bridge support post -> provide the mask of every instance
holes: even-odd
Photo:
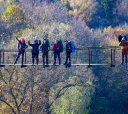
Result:
[[[1,50],[0,52],[0,66],[1,64]]]
[[[0,67],[5,67],[5,65],[1,65],[1,49],[0,51]]]
[[[115,64],[115,49],[114,49],[114,56],[113,56],[113,49],[111,49],[111,64],[110,64],[110,67],[115,67],[115,65],[114,65]],[[114,62],[113,61],[114,60]],[[114,63],[114,64],[113,63]]]
[[[92,62],[92,50],[90,49],[88,49],[89,61],[89,65],[88,66],[89,68],[93,66],[91,64]]]
[[[3,53],[3,65],[4,63],[4,51]]]

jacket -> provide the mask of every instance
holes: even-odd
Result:
[[[42,51],[42,53],[48,52],[49,48],[49,47],[48,43],[43,43],[40,48]]]
[[[128,43],[126,41],[122,41],[119,43],[119,47],[120,45],[122,50],[127,50],[128,46]]]
[[[66,43],[66,53],[71,53],[72,52],[71,45],[69,42],[67,45]]]
[[[39,39],[39,44],[30,44],[29,40],[28,43],[32,48],[32,54],[38,54],[39,52],[39,46],[41,45],[41,41]]]
[[[59,50],[60,48],[60,43],[55,43],[53,47],[53,51],[61,51]]]

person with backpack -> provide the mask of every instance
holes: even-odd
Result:
[[[34,66],[34,59],[36,56],[37,65],[39,60],[38,58],[39,52],[39,46],[41,45],[41,41],[39,40],[39,44],[37,39],[36,38],[33,43],[33,44],[30,43],[30,39],[28,42],[28,43],[32,48],[32,63]]]
[[[17,50],[18,48],[18,54],[15,60],[14,64],[16,64],[21,54],[22,54],[22,66],[23,64],[24,58],[24,54],[25,50],[28,46],[27,44],[26,46],[25,39],[24,38],[20,38],[20,41],[16,36],[15,38],[17,39],[18,43]]]
[[[127,44],[126,39],[127,38],[123,37],[119,44],[120,47],[121,45],[122,53],[122,64],[124,64],[124,56],[125,58],[125,64],[127,64],[127,54],[128,42]]]
[[[60,48],[60,44],[57,39],[56,42],[53,47],[54,60],[53,66],[54,65],[56,65],[56,59],[58,55],[59,65],[61,65],[60,50],[61,52]]]
[[[68,42],[68,40],[65,41],[66,45],[66,60],[64,64],[65,65],[67,65],[68,60],[69,58],[69,63],[68,64],[71,65],[71,54],[72,50],[71,46],[71,42]]]
[[[46,65],[48,65],[48,52],[50,48],[50,45],[48,41],[47,40],[49,39],[44,39],[43,43],[40,48],[42,50],[43,56],[42,54],[43,60],[43,64],[45,67],[45,57],[46,59]]]

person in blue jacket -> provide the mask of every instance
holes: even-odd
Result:
[[[18,49],[18,54],[15,60],[14,64],[16,64],[21,54],[22,54],[22,66],[23,64],[24,58],[24,54],[25,50],[28,46],[28,44],[27,46],[25,42],[22,38],[21,42],[17,37],[14,37],[18,40],[19,44]]]
[[[28,43],[32,48],[32,62],[34,66],[34,59],[36,56],[37,65],[39,60],[38,58],[39,52],[39,46],[41,45],[41,41],[39,40],[39,44],[37,39],[36,39],[35,39],[33,44],[30,43],[30,39],[28,42]]]

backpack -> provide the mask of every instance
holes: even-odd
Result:
[[[19,38],[19,41],[21,41],[23,39],[25,42],[26,44],[26,39],[24,38]],[[17,47],[17,51],[19,48],[19,42],[18,41]]]
[[[127,37],[126,36],[122,36],[126,39],[124,40],[127,41]]]
[[[70,41],[71,47],[71,51],[74,52],[75,52],[75,48],[74,41]]]
[[[50,43],[48,39],[46,39],[46,42],[50,50]]]
[[[121,42],[122,38],[122,36],[120,34],[118,37],[118,41]]]
[[[58,39],[58,41],[60,44],[60,52],[63,52],[63,43],[61,39]]]
[[[125,41],[127,41],[127,37],[125,36],[118,35],[120,36],[118,36],[118,40],[120,43],[123,37],[125,38]]]

